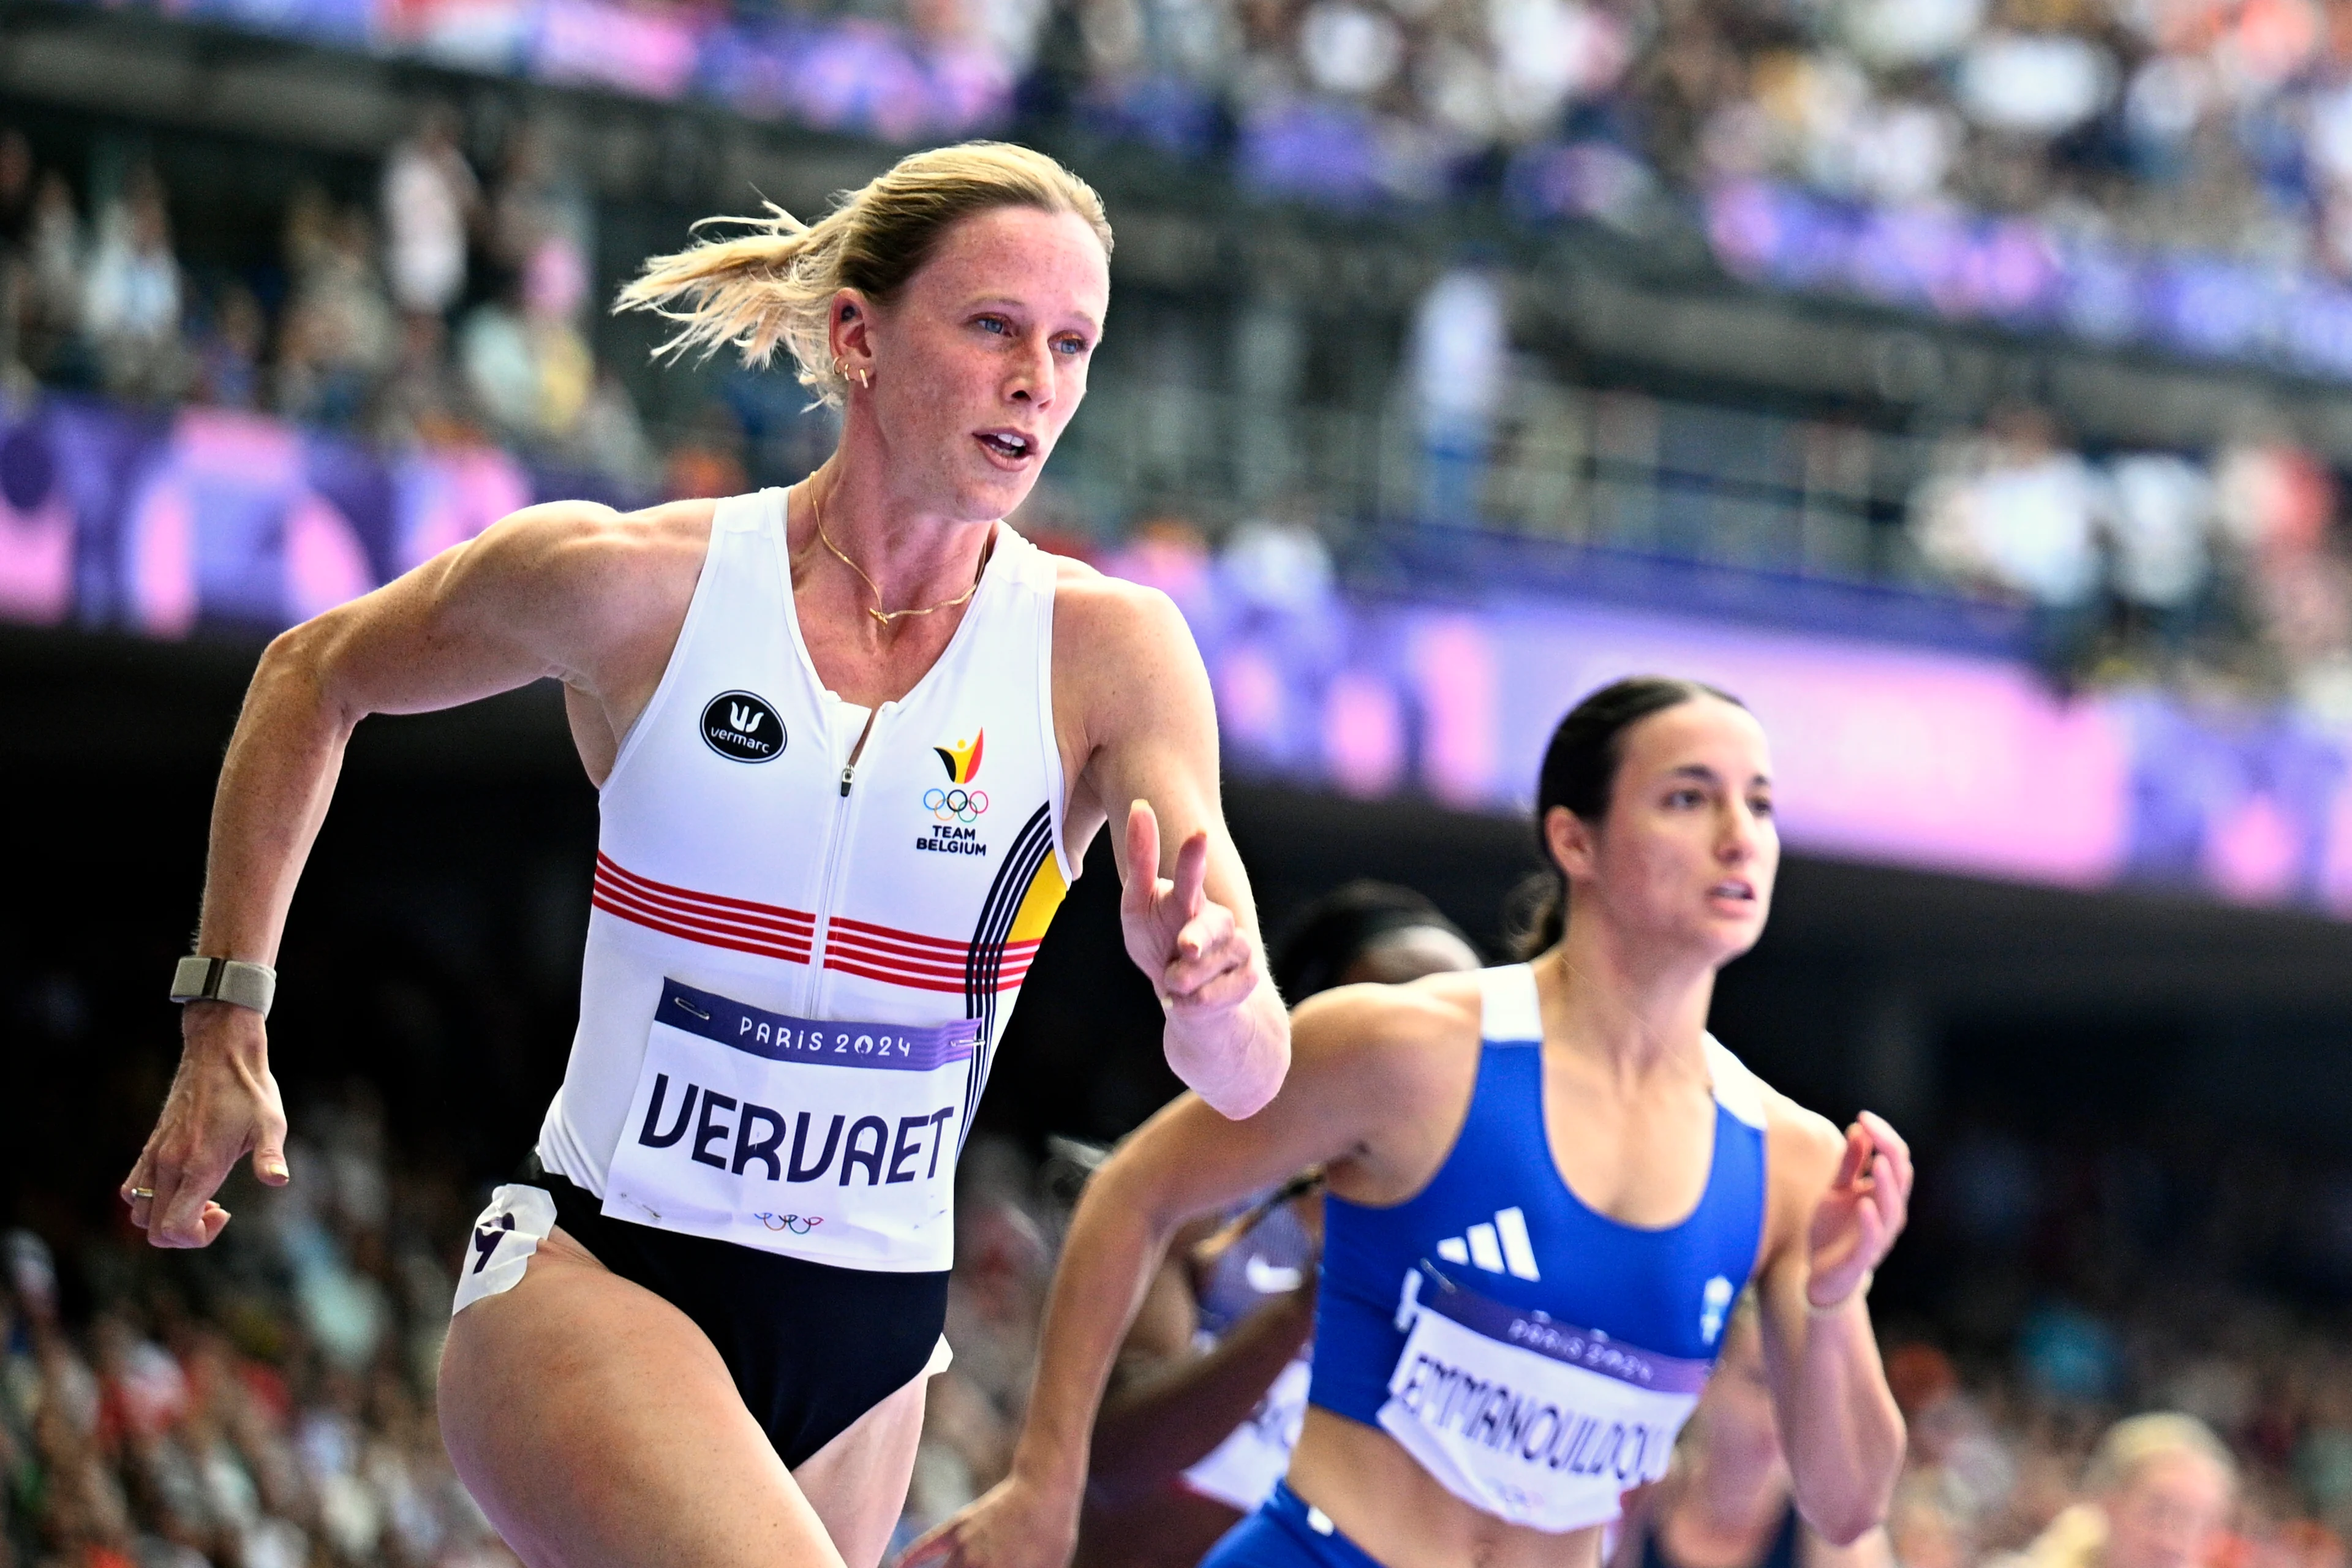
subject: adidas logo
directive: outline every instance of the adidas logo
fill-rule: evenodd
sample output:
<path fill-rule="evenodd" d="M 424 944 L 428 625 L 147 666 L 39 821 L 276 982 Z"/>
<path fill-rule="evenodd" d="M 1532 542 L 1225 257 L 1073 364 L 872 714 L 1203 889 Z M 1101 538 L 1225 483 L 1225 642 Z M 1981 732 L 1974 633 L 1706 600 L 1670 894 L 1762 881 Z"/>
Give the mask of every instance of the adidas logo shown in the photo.
<path fill-rule="evenodd" d="M 1522 1279 L 1536 1280 L 1540 1279 L 1522 1209 L 1516 1206 L 1496 1212 L 1493 1224 L 1469 1225 L 1464 1237 L 1446 1237 L 1435 1243 L 1439 1258 L 1455 1264 L 1472 1264 L 1486 1272 L 1509 1275 Z"/>

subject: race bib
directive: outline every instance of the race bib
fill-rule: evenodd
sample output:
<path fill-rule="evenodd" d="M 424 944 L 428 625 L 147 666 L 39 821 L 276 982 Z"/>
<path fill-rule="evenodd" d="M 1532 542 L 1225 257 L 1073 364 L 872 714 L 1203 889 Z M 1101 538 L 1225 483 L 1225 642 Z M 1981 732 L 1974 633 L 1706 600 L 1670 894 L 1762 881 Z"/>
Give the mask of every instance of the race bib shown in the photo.
<path fill-rule="evenodd" d="M 666 979 L 622 1139 L 611 1164 L 603 1212 L 615 1217 L 846 1266 L 908 1270 L 946 1269 L 952 1261 L 952 1188 L 960 1116 L 979 1028 L 976 1019 L 925 1027 L 789 1017 Z"/>
<path fill-rule="evenodd" d="M 1182 1472 L 1181 1480 L 1187 1489 L 1245 1513 L 1255 1511 L 1271 1494 L 1286 1471 L 1304 1425 L 1311 1377 L 1309 1359 L 1301 1357 L 1287 1363 L 1248 1418 L 1207 1456 Z"/>
<path fill-rule="evenodd" d="M 1621 1493 L 1664 1475 L 1677 1433 L 1697 1402 L 1711 1363 L 1657 1355 L 1601 1333 L 1508 1307 L 1418 1271 L 1407 1277 L 1403 1308 L 1413 1319 L 1379 1423 L 1455 1497 L 1510 1522 L 1558 1533 L 1605 1523 L 1619 1516 Z"/>

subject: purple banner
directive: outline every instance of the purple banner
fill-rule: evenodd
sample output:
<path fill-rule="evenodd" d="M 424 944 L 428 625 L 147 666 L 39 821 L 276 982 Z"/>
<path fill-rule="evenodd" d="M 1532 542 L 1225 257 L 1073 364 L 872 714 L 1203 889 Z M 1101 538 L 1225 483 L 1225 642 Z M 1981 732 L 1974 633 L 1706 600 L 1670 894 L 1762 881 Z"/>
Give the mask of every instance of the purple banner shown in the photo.
<path fill-rule="evenodd" d="M 1143 547 L 1108 566 L 1172 593 L 1200 640 L 1217 697 L 1223 743 L 1234 771 L 1370 798 L 1413 793 L 1458 809 L 1526 811 L 1544 747 L 1559 718 L 1584 693 L 1627 674 L 1659 673 L 1702 679 L 1739 695 L 1761 719 L 1773 745 L 1780 831 L 1791 849 L 1838 858 L 2082 888 L 2130 882 L 2352 914 L 2352 792 L 2346 736 L 2286 709 L 2232 710 L 2155 691 L 2062 697 L 2021 661 L 1527 594 L 1498 579 L 1473 604 L 1334 594 L 1305 602 L 1260 603 L 1213 563 Z"/>
<path fill-rule="evenodd" d="M 2193 705 L 2159 690 L 2063 697 L 2013 659 L 1816 630 L 1774 629 L 1685 609 L 1633 609 L 1525 589 L 1504 565 L 1416 597 L 1326 592 L 1276 596 L 1197 551 L 1140 546 L 1106 564 L 1171 593 L 1191 623 L 1213 681 L 1226 754 L 1236 773 L 1368 797 L 1412 793 L 1463 810 L 1523 811 L 1549 731 L 1573 700 L 1609 679 L 1645 670 L 1701 678 L 1742 695 L 1773 739 L 1784 841 L 1804 852 L 2078 887 L 2136 883 L 2352 913 L 2352 738 L 2290 710 Z M 265 635 L 367 591 L 530 501 L 583 493 L 578 475 L 538 474 L 503 450 L 467 447 L 386 453 L 253 415 L 193 409 L 169 416 L 58 397 L 0 416 L 0 619 L 178 637 L 209 628 Z"/>
<path fill-rule="evenodd" d="M 769 1060 L 845 1068 L 926 1071 L 971 1058 L 980 1029 L 979 1020 L 958 1020 L 940 1026 L 914 1026 L 835 1020 L 807 1020 L 771 1013 L 667 978 L 656 1022 Z"/>
<path fill-rule="evenodd" d="M 1638 1387 L 1664 1393 L 1695 1394 L 1704 1389 L 1712 1363 L 1660 1355 L 1596 1331 L 1554 1321 L 1546 1314 L 1516 1310 L 1460 1286 L 1442 1281 L 1423 1290 L 1419 1304 L 1486 1338 Z"/>

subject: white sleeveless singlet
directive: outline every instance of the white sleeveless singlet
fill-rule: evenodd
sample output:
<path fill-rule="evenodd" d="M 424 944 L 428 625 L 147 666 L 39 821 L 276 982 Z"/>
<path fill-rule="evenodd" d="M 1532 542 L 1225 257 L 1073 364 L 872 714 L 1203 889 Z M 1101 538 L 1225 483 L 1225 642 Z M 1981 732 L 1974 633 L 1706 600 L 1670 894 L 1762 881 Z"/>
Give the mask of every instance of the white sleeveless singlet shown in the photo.
<path fill-rule="evenodd" d="M 1066 792 L 1050 700 L 1055 563 L 1001 522 L 980 584 L 945 652 L 906 697 L 870 711 L 823 688 L 795 618 L 783 490 L 720 500 L 694 596 L 659 687 L 622 744 L 600 797 L 601 828 L 577 1031 L 563 1082 L 545 1118 L 538 1148 L 543 1165 L 599 1196 L 613 1216 L 850 1268 L 922 1272 L 950 1267 L 953 1165 L 1031 959 L 1073 877 L 1061 840 Z"/>

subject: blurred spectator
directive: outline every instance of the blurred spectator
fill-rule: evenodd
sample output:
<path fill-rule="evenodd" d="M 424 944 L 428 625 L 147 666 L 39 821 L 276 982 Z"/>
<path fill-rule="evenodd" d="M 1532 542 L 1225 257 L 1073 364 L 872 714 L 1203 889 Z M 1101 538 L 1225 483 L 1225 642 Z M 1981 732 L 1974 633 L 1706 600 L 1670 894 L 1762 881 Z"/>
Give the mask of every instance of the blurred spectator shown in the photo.
<path fill-rule="evenodd" d="M 24 296 L 20 352 L 34 373 L 45 375 L 68 371 L 80 328 L 84 245 L 82 229 L 70 188 L 61 174 L 50 169 L 38 178 L 27 237 L 27 274 Z"/>
<path fill-rule="evenodd" d="M 268 322 L 257 299 L 240 283 L 225 286 L 214 301 L 210 323 L 198 340 L 194 353 L 194 381 L 190 392 L 194 400 L 219 407 L 251 409 L 261 406 L 262 358 L 267 345 Z"/>
<path fill-rule="evenodd" d="M 534 443 L 562 443 L 575 435 L 595 386 L 593 359 L 572 318 L 584 291 L 583 275 L 574 268 L 569 247 L 550 239 L 534 253 L 520 282 L 520 296 L 480 306 L 466 321 L 459 343 L 467 385 L 478 405 L 509 437 Z"/>
<path fill-rule="evenodd" d="M 394 146 L 384 167 L 381 201 L 386 240 L 386 271 L 393 300 L 404 311 L 442 317 L 458 301 L 466 287 L 468 235 L 480 204 L 479 186 L 457 143 L 457 117 L 445 105 L 428 108 L 413 135 Z"/>
<path fill-rule="evenodd" d="M 2078 668 L 2095 630 L 2101 565 L 2096 541 L 2105 500 L 2095 472 L 2079 455 L 2058 445 L 2051 418 L 2037 408 L 2002 410 L 1985 435 L 1955 442 L 1943 472 L 1928 480 L 1914 501 L 1914 528 L 1923 556 L 1950 576 L 2028 601 L 2038 609 L 2040 655 L 2048 668 L 2063 673 Z"/>
<path fill-rule="evenodd" d="M 2210 577 L 2210 541 L 2215 521 L 2214 485 L 2196 466 L 2175 455 L 2138 454 L 2117 458 L 2110 468 L 2114 506 L 2109 520 L 2114 547 L 2113 584 L 2119 602 L 2162 646 L 2178 649 L 2193 627 L 2200 601 Z"/>
<path fill-rule="evenodd" d="M 2344 664 L 2352 647 L 2352 576 L 2334 540 L 2332 527 L 2337 499 L 2335 479 L 2312 455 L 2289 441 L 2265 437 L 2234 442 L 2217 460 L 2215 482 L 2221 531 L 2239 554 L 2255 624 L 2292 684 L 2301 686 L 2305 672 L 2332 673 Z M 2338 698 L 2315 690 L 2316 707 L 2340 707 Z"/>
<path fill-rule="evenodd" d="M 132 173 L 121 197 L 101 211 L 81 293 L 80 323 L 91 340 L 103 383 L 111 392 L 137 397 L 165 396 L 178 393 L 183 380 L 181 329 L 182 285 L 180 270 L 172 249 L 170 224 L 162 184 L 152 170 L 142 165 Z"/>
<path fill-rule="evenodd" d="M 287 247 L 294 284 L 281 329 L 277 383 L 278 405 L 289 416 L 342 426 L 355 423 L 364 411 L 380 378 L 391 370 L 398 352 L 398 324 L 376 269 L 374 236 L 365 214 L 355 206 L 336 213 L 316 203 L 299 203 L 289 222 Z"/>
<path fill-rule="evenodd" d="M 1422 517 L 1427 522 L 1459 525 L 1475 524 L 1479 515 L 1479 489 L 1508 373 L 1509 331 L 1501 281 L 1489 268 L 1460 264 L 1441 275 L 1423 295 L 1413 315 L 1408 372 L 1423 454 Z"/>
<path fill-rule="evenodd" d="M 499 281 L 521 288 L 525 274 L 534 267 L 556 266 L 586 276 L 593 251 L 594 210 L 569 162 L 560 154 L 552 129 L 541 122 L 525 122 L 509 137 L 501 169 L 487 211 L 489 258 L 502 275 Z M 563 254 L 551 264 L 541 259 L 548 247 L 559 247 Z"/>
<path fill-rule="evenodd" d="M 415 444 L 473 444 L 482 437 L 464 414 L 467 402 L 449 363 L 448 332 L 439 316 L 414 311 L 403 319 L 399 355 L 377 402 L 374 429 L 378 440 L 395 448 Z"/>
<path fill-rule="evenodd" d="M 2203 1568 L 2217 1561 L 2229 1523 L 2236 1484 L 2235 1467 L 2227 1449 L 2201 1422 L 2182 1414 L 2149 1414 L 2121 1421 L 2104 1436 L 2083 1480 L 2088 1499 L 2069 1507 L 2017 1558 L 2017 1568 Z"/>
<path fill-rule="evenodd" d="M 722 497 L 741 493 L 749 485 L 741 457 L 742 438 L 740 427 L 724 405 L 714 401 L 704 405 L 683 437 L 672 447 L 666 468 L 664 494 L 669 499 Z"/>
<path fill-rule="evenodd" d="M 1323 609 L 1336 591 L 1335 573 L 1328 545 L 1313 527 L 1295 518 L 1251 520 L 1234 528 L 1221 553 L 1221 569 L 1245 603 L 1256 608 L 1306 616 Z"/>
<path fill-rule="evenodd" d="M 577 460 L 623 487 L 627 494 L 651 493 L 660 480 L 661 466 L 648 440 L 635 403 L 616 374 L 609 368 L 596 370 L 596 382 L 576 423 L 572 447 Z"/>

